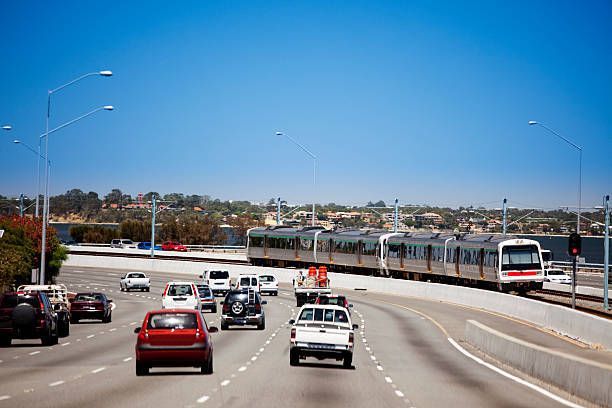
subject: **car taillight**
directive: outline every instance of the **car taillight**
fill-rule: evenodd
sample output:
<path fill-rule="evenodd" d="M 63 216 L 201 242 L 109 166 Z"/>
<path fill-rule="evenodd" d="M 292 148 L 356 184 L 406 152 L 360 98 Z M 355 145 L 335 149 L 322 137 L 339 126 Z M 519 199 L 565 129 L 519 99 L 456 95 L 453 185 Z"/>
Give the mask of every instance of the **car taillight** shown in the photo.
<path fill-rule="evenodd" d="M 257 313 L 261 313 L 261 304 L 257 303 L 255 305 L 255 312 Z"/>
<path fill-rule="evenodd" d="M 141 343 L 147 343 L 149 342 L 149 338 L 148 331 L 146 330 L 142 331 L 141 331 L 138 336 L 138 342 Z"/>
<path fill-rule="evenodd" d="M 223 308 L 223 312 L 225 313 L 229 312 L 230 308 L 229 304 L 228 303 L 224 303 Z"/>
<path fill-rule="evenodd" d="M 296 335 L 296 328 L 292 328 L 291 331 L 291 336 L 290 334 L 291 341 L 295 341 Z"/>
<path fill-rule="evenodd" d="M 354 333 L 350 332 L 352 333 L 349 333 L 349 341 L 348 339 L 349 346 L 352 346 L 354 341 Z"/>

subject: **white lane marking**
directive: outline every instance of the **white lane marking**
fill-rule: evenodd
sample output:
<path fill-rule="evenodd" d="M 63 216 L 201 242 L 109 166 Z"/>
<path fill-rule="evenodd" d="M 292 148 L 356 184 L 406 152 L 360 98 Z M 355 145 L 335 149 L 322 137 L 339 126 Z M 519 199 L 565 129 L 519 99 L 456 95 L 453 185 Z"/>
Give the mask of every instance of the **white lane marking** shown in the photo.
<path fill-rule="evenodd" d="M 4 360 L 0 360 L 0 363 L 4 362 L 2 361 Z"/>
<path fill-rule="evenodd" d="M 389 376 L 385 377 L 385 381 L 388 383 L 392 383 L 392 381 L 391 377 L 387 377 Z"/>
<path fill-rule="evenodd" d="M 251 359 L 251 361 L 253 361 L 257 360 L 257 356 L 253 356 Z"/>
<path fill-rule="evenodd" d="M 259 351 L 260 353 L 264 351 L 264 348 L 263 347 L 259 349 Z"/>
<path fill-rule="evenodd" d="M 124 358 L 123 361 L 124 362 L 128 362 L 132 360 L 132 357 L 126 357 L 128 358 Z"/>
<path fill-rule="evenodd" d="M 399 397 L 401 398 L 405 396 L 404 395 L 401 391 L 397 390 L 395 390 L 395 394 Z"/>
<path fill-rule="evenodd" d="M 113 328 L 109 329 L 109 332 L 113 332 L 117 330 L 116 328 Z"/>
<path fill-rule="evenodd" d="M 376 359 L 377 358 L 373 355 L 371 355 L 370 357 L 374 362 Z"/>
<path fill-rule="evenodd" d="M 270 344 L 270 340 L 267 340 L 265 344 L 267 345 Z"/>
<path fill-rule="evenodd" d="M 562 398 L 534 384 L 528 382 L 505 371 L 486 362 L 470 353 L 452 339 L 453 338 L 446 338 L 456 349 L 467 357 L 507 378 L 525 386 L 564 405 L 573 408 L 582 408 L 582 406 Z"/>
<path fill-rule="evenodd" d="M 137 322 L 132 322 L 128 325 L 133 325 L 137 324 Z"/>
<path fill-rule="evenodd" d="M 50 387 L 53 387 L 66 383 L 62 380 L 54 382 L 53 382 L 47 385 Z"/>
<path fill-rule="evenodd" d="M 224 387 L 228 385 L 230 382 L 230 380 L 225 380 L 219 384 Z"/>
<path fill-rule="evenodd" d="M 100 331 L 99 334 L 105 334 L 105 332 L 104 331 Z"/>
<path fill-rule="evenodd" d="M 210 397 L 206 395 L 204 395 L 198 399 L 197 402 L 198 403 L 205 403 Z"/>
<path fill-rule="evenodd" d="M 105 367 L 101 367 L 91 371 L 92 374 L 96 374 L 100 372 L 105 370 L 107 368 Z"/>
<path fill-rule="evenodd" d="M 379 371 L 383 371 L 383 367 L 379 365 L 378 364 L 377 368 Z"/>
<path fill-rule="evenodd" d="M 35 352 L 31 352 L 28 354 L 32 356 L 40 353 L 40 351 L 33 351 Z"/>
<path fill-rule="evenodd" d="M 69 342 L 65 342 L 67 343 L 62 343 L 61 345 L 62 347 L 65 346 L 72 344 Z"/>
<path fill-rule="evenodd" d="M 11 396 L 9 395 L 4 395 L 0 396 L 0 401 L 5 400 L 7 400 L 11 398 Z"/>
<path fill-rule="evenodd" d="M 239 372 L 243 372 L 246 371 L 247 367 L 245 366 L 241 366 L 238 370 Z"/>
<path fill-rule="evenodd" d="M 80 338 L 75 340 L 78 342 L 82 341 L 81 340 Z"/>
<path fill-rule="evenodd" d="M 89 339 L 95 337 L 95 335 L 93 334 L 89 335 L 85 338 Z"/>

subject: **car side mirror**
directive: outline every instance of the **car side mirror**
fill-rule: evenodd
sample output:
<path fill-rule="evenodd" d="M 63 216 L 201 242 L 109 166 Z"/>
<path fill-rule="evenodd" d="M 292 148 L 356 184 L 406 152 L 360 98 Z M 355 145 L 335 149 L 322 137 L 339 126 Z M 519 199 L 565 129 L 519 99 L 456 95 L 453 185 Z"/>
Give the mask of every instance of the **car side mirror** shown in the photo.
<path fill-rule="evenodd" d="M 222 300 L 218 303 L 223 304 L 224 304 L 224 301 Z"/>
<path fill-rule="evenodd" d="M 353 304 L 349 304 L 349 308 L 353 308 L 354 307 Z"/>
<path fill-rule="evenodd" d="M 356 324 L 353 324 L 352 327 L 353 330 L 356 330 L 360 327 Z"/>
<path fill-rule="evenodd" d="M 202 279 L 203 279 L 203 275 L 199 275 L 199 278 Z"/>
<path fill-rule="evenodd" d="M 265 300 L 261 301 L 262 306 L 263 305 L 266 305 L 268 303 L 266 302 L 268 301 Z"/>
<path fill-rule="evenodd" d="M 134 329 L 134 333 L 138 334 L 139 332 L 140 334 L 141 328 L 142 327 L 137 327 Z"/>
<path fill-rule="evenodd" d="M 208 328 L 208 332 L 211 333 L 217 333 L 219 331 L 217 327 L 215 326 L 211 326 Z"/>
<path fill-rule="evenodd" d="M 290 324 L 295 324 L 295 319 L 291 319 L 287 322 Z"/>

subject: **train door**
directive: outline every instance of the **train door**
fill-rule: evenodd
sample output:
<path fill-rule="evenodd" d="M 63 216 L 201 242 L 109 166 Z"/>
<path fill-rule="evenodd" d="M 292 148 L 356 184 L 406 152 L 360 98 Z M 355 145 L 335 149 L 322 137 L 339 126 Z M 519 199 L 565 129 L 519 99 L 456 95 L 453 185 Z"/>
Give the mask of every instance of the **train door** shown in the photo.
<path fill-rule="evenodd" d="M 363 246 L 364 244 L 362 240 L 358 240 L 356 244 L 356 249 L 355 253 L 357 254 L 357 265 L 362 265 L 362 260 Z"/>
<path fill-rule="evenodd" d="M 455 250 L 455 273 L 457 277 L 460 277 L 461 276 L 460 267 L 460 256 L 461 254 L 460 247 L 456 247 Z"/>
<path fill-rule="evenodd" d="M 268 237 L 266 234 L 264 237 L 264 257 L 268 258 L 267 257 L 269 256 L 268 246 L 269 244 Z"/>
<path fill-rule="evenodd" d="M 331 239 L 330 238 L 328 242 L 329 258 L 329 262 L 333 264 L 334 260 L 333 254 L 335 250 L 335 245 L 333 240 Z"/>
<path fill-rule="evenodd" d="M 294 256 L 296 260 L 298 260 L 300 259 L 299 252 L 298 253 L 300 246 L 300 239 L 297 235 L 294 240 Z"/>
<path fill-rule="evenodd" d="M 480 279 L 485 279 L 484 268 L 484 248 L 481 248 L 479 252 L 479 261 L 478 259 L 479 271 Z"/>
<path fill-rule="evenodd" d="M 400 268 L 403 269 L 405 268 L 404 264 L 404 260 L 406 255 L 406 247 L 404 243 L 401 243 L 400 247 L 400 251 L 399 255 L 400 259 Z"/>
<path fill-rule="evenodd" d="M 427 268 L 427 272 L 431 272 L 431 268 L 432 252 L 432 245 L 428 245 L 426 249 Z"/>

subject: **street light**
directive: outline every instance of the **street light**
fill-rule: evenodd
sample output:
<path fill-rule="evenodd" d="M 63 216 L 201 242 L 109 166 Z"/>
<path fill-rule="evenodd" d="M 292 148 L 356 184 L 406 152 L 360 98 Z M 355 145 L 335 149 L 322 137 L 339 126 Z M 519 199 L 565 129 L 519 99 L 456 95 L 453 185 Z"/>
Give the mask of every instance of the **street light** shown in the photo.
<path fill-rule="evenodd" d="M 49 121 L 50 96 L 52 92 L 51 90 L 49 93 L 47 117 L 46 130 L 45 134 L 39 136 L 39 147 L 40 145 L 40 141 L 44 136 L 45 140 L 45 156 L 47 163 L 45 174 L 45 192 L 43 202 L 43 220 L 41 254 L 40 277 L 40 284 L 45 284 L 46 254 L 46 237 L 47 225 L 49 218 L 49 176 L 50 168 L 48 156 L 48 144 L 49 134 L 53 133 L 62 129 L 101 110 L 111 111 L 115 108 L 111 105 L 105 105 L 97 108 L 61 125 L 51 130 L 48 129 Z M 58 90 L 75 82 L 89 75 L 85 75 L 55 90 Z M 104 71 L 101 71 L 100 76 Z"/>
<path fill-rule="evenodd" d="M 541 123 L 533 120 L 531 120 L 527 123 L 531 126 L 536 125 L 540 126 L 561 139 L 579 151 L 579 170 L 578 193 L 578 201 L 577 224 L 576 233 L 580 235 L 581 209 L 581 195 L 582 173 L 582 148 L 566 138 L 561 135 L 552 129 Z"/>
<path fill-rule="evenodd" d="M 277 131 L 276 134 L 278 136 L 285 136 L 291 141 L 299 147 L 310 156 L 313 160 L 313 191 L 312 214 L 312 226 L 315 226 L 316 222 L 315 221 L 315 200 L 314 193 L 316 189 L 316 167 L 317 157 L 310 151 L 305 147 L 295 140 L 288 135 L 283 132 Z"/>

